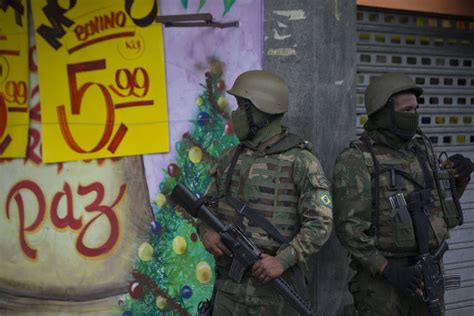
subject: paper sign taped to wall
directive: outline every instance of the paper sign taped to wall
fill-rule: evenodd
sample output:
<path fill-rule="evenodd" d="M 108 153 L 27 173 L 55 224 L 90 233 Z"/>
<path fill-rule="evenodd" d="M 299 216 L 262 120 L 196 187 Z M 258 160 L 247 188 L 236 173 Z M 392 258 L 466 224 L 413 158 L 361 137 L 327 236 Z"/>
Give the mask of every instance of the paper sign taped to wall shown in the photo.
<path fill-rule="evenodd" d="M 0 19 L 1 23 L 0 28 L 0 157 L 9 158 L 25 157 L 28 139 L 28 124 L 29 120 L 28 97 L 28 19 L 26 9 L 26 0 L 22 0 L 5 4 L 3 10 L 0 10 Z"/>
<path fill-rule="evenodd" d="M 54 162 L 155 153 L 168 151 L 168 124 L 162 30 L 161 24 L 154 23 L 158 10 L 157 1 L 71 1 L 64 7 L 56 1 L 32 1 L 33 16 L 35 25 L 41 91 L 43 156 L 43 162 Z"/>

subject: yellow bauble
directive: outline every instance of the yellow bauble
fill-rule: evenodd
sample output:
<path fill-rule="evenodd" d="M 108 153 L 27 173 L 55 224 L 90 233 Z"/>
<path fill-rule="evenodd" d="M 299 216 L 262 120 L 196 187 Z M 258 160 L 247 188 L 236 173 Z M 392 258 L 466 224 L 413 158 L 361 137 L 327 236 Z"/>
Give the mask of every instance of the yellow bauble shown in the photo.
<path fill-rule="evenodd" d="M 182 236 L 178 236 L 174 238 L 172 243 L 172 247 L 175 253 L 179 255 L 183 254 L 186 250 L 187 244 L 186 246 L 186 241 Z"/>
<path fill-rule="evenodd" d="M 196 103 L 198 106 L 202 106 L 204 103 L 204 99 L 200 96 L 196 99 Z"/>
<path fill-rule="evenodd" d="M 199 147 L 193 146 L 189 151 L 188 156 L 191 162 L 195 163 L 195 164 L 200 162 L 202 159 L 202 151 Z"/>
<path fill-rule="evenodd" d="M 166 203 L 166 198 L 164 194 L 160 193 L 158 193 L 155 197 L 155 201 L 158 206 L 161 207 Z"/>
<path fill-rule="evenodd" d="M 210 70 L 213 75 L 221 75 L 222 73 L 222 64 L 218 61 L 212 61 L 210 65 Z"/>
<path fill-rule="evenodd" d="M 225 109 L 227 107 L 228 103 L 227 99 L 223 96 L 221 96 L 217 99 L 217 103 L 218 105 L 221 109 Z"/>
<path fill-rule="evenodd" d="M 200 261 L 196 266 L 196 277 L 199 282 L 204 284 L 208 283 L 211 279 L 212 275 L 211 267 L 210 266 L 207 262 L 203 261 Z"/>
<path fill-rule="evenodd" d="M 156 305 L 159 309 L 164 310 L 166 308 L 167 302 L 166 298 L 162 296 L 158 296 L 156 299 Z"/>
<path fill-rule="evenodd" d="M 141 244 L 138 250 L 138 257 L 143 261 L 148 261 L 152 259 L 153 257 L 153 247 L 147 242 L 145 242 Z"/>

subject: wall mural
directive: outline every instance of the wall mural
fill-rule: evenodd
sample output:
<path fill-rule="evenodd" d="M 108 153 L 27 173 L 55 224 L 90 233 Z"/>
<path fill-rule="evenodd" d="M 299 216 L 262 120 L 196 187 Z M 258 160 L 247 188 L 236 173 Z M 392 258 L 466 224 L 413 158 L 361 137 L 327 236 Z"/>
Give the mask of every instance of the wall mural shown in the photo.
<path fill-rule="evenodd" d="M 225 15 L 232 7 L 236 0 L 224 0 L 223 2 L 224 6 L 224 10 L 223 15 Z M 199 5 L 197 11 L 199 12 L 205 5 L 207 1 L 205 0 L 199 0 Z M 187 9 L 188 5 L 188 0 L 181 0 L 181 4 L 184 9 Z"/>
<path fill-rule="evenodd" d="M 29 42 L 30 121 L 27 153 L 24 159 L 0 158 L 0 230 L 2 234 L 0 241 L 0 313 L 28 315 L 43 312 L 49 315 L 81 313 L 122 315 L 196 314 L 198 303 L 211 295 L 214 280 L 213 259 L 204 249 L 196 233 L 194 220 L 168 202 L 167 196 L 177 181 L 183 182 L 199 195 L 203 194 L 209 181 L 207 170 L 223 150 L 236 142 L 229 115 L 236 102 L 225 93 L 240 72 L 261 67 L 263 13 L 261 1 L 241 0 L 237 1 L 211 2 L 160 1 L 161 15 L 183 14 L 193 12 L 210 12 L 218 21 L 239 21 L 239 28 L 216 29 L 212 28 L 163 28 L 170 149 L 168 153 L 63 162 L 45 164 L 41 154 L 42 139 L 41 90 L 38 81 L 38 70 L 42 65 L 37 63 L 34 27 L 30 21 Z"/>

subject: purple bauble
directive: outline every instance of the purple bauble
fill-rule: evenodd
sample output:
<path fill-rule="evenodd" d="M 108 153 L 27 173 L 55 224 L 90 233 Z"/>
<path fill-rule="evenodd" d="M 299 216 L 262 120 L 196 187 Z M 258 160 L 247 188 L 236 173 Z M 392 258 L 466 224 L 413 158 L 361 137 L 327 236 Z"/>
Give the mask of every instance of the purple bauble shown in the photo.
<path fill-rule="evenodd" d="M 158 222 L 154 221 L 152 221 L 151 224 L 151 231 L 155 234 L 157 234 L 161 231 L 162 227 Z"/>
<path fill-rule="evenodd" d="M 199 125 L 203 126 L 209 123 L 210 117 L 208 113 L 206 112 L 200 112 L 197 118 L 198 122 Z"/>
<path fill-rule="evenodd" d="M 186 285 L 181 289 L 181 296 L 186 299 L 189 299 L 192 295 L 192 290 L 190 286 Z"/>

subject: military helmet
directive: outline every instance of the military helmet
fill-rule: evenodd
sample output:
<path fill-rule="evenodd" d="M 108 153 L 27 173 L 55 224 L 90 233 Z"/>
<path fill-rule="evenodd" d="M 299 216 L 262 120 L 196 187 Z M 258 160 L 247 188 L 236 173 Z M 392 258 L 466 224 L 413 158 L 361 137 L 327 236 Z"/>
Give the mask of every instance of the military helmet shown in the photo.
<path fill-rule="evenodd" d="M 231 89 L 227 91 L 231 95 L 248 99 L 262 112 L 270 114 L 280 114 L 288 111 L 288 106 L 289 92 L 288 87 L 283 79 L 269 72 L 261 70 L 250 70 L 239 75 L 235 81 Z"/>
<path fill-rule="evenodd" d="M 408 75 L 401 73 L 387 73 L 372 80 L 366 90 L 365 95 L 365 103 L 367 114 L 370 116 L 385 106 L 390 97 L 395 94 L 406 91 L 413 91 L 417 98 L 423 93 L 423 89 L 416 86 L 415 82 Z"/>

